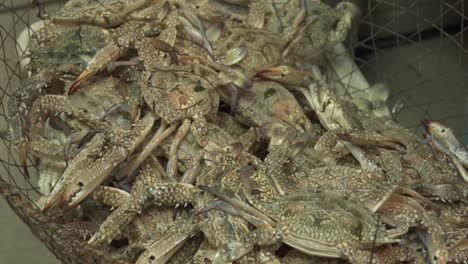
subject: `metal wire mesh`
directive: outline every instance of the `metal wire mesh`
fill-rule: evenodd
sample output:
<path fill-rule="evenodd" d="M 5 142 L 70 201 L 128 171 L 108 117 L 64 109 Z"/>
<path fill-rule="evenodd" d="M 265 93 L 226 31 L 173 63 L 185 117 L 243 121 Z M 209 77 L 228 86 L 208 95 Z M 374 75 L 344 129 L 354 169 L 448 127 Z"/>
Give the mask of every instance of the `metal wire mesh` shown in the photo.
<path fill-rule="evenodd" d="M 467 28 L 465 1 L 447 0 L 370 0 L 356 2 L 362 7 L 362 17 L 357 32 L 346 44 L 346 51 L 357 65 L 351 66 L 340 75 L 348 78 L 337 81 L 345 85 L 345 96 L 349 96 L 352 91 L 364 91 L 370 87 L 364 83 L 352 84 L 348 82 L 350 76 L 362 73 L 370 84 L 383 81 L 390 88 L 390 97 L 387 102 L 397 121 L 410 128 L 417 130 L 421 119 L 430 119 L 439 120 L 452 127 L 462 142 L 468 143 L 468 69 L 467 46 L 464 33 Z M 78 240 L 60 228 L 60 224 L 40 216 L 34 204 L 38 197 L 37 186 L 37 173 L 32 173 L 30 178 L 26 177 L 18 163 L 16 153 L 7 135 L 7 101 L 12 92 L 26 75 L 21 69 L 21 60 L 24 50 L 17 45 L 18 37 L 21 30 L 26 29 L 34 22 L 60 7 L 61 1 L 12 1 L 0 1 L 0 87 L 1 103 L 0 120 L 1 138 L 0 167 L 0 190 L 6 197 L 11 207 L 30 228 L 37 237 L 62 261 L 68 263 L 87 263 L 116 261 L 111 256 L 103 257 L 102 252 L 86 247 L 85 242 Z M 29 35 L 33 33 L 32 29 L 26 31 Z"/>
<path fill-rule="evenodd" d="M 35 22 L 40 20 L 47 12 L 52 12 L 61 6 L 62 1 L 12 1 L 0 1 L 0 90 L 1 100 L 0 123 L 1 134 L 0 169 L 0 194 L 6 198 L 8 204 L 23 222 L 28 225 L 32 232 L 56 257 L 64 263 L 127 263 L 118 256 L 112 256 L 106 252 L 88 246 L 86 241 L 63 228 L 58 220 L 50 219 L 42 215 L 35 203 L 40 195 L 37 189 L 37 173 L 33 165 L 29 166 L 30 175 L 28 179 L 18 162 L 16 153 L 9 139 L 7 127 L 8 112 L 7 107 L 8 99 L 21 80 L 28 74 L 21 71 L 21 65 L 20 61 L 23 57 L 25 50 L 18 42 L 18 38 L 22 30 L 26 29 L 25 34 L 29 37 L 34 31 L 28 28 Z M 34 164 L 32 160 L 28 160 L 30 164 Z"/>
<path fill-rule="evenodd" d="M 363 1 L 364 14 L 360 27 L 358 40 L 350 43 L 354 59 L 365 76 L 370 83 L 385 82 L 390 89 L 389 107 L 394 109 L 394 118 L 404 125 L 415 130 L 419 127 L 421 119 L 430 119 L 442 121 L 454 129 L 462 142 L 468 144 L 468 88 L 466 88 L 468 78 L 466 70 L 468 60 L 466 39 L 467 21 L 466 1 L 445 0 L 441 1 L 406 1 L 391 0 L 387 1 Z"/>

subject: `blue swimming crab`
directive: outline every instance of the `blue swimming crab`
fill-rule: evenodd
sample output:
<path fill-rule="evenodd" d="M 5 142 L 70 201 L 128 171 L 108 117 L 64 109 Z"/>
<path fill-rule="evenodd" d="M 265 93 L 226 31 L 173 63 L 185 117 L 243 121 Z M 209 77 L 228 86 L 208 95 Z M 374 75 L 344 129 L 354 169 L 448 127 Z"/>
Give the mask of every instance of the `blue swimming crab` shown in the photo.
<path fill-rule="evenodd" d="M 70 162 L 63 174 L 60 180 L 55 186 L 43 210 L 47 211 L 50 207 L 59 206 L 65 209 L 70 209 L 75 207 L 97 188 L 110 174 L 115 167 L 129 156 L 139 145 L 150 132 L 156 117 L 149 114 L 136 123 L 131 130 L 121 129 L 114 129 L 109 131 L 98 132 L 89 142 Z"/>
<path fill-rule="evenodd" d="M 262 227 L 252 233 L 249 228 L 234 233 L 239 238 L 223 240 L 223 243 L 215 242 L 215 246 L 223 245 L 216 254 L 215 258 L 225 261 L 231 261 L 238 260 L 252 251 L 255 244 L 263 248 L 268 252 L 268 247 L 273 246 L 271 250 L 275 250 L 277 242 L 284 242 L 309 254 L 316 254 L 331 257 L 344 257 L 358 261 L 369 258 L 371 252 L 366 252 L 360 243 L 365 239 L 371 242 L 374 237 L 377 220 L 368 209 L 359 206 L 353 202 L 344 200 L 340 195 L 331 194 L 303 193 L 289 194 L 283 197 L 278 196 L 281 192 L 273 177 L 281 172 L 281 168 L 286 160 L 281 159 L 281 149 L 272 148 L 264 162 L 244 152 L 234 144 L 229 147 L 230 151 L 220 156 L 222 150 L 212 145 L 208 145 L 207 159 L 213 164 L 206 174 L 201 174 L 197 179 L 197 185 L 217 186 L 221 183 L 219 189 L 231 195 L 239 195 L 243 200 L 235 201 L 236 206 L 247 201 L 255 201 L 265 205 L 265 208 L 278 209 L 284 213 L 284 218 L 272 219 L 249 209 L 246 210 L 254 216 L 239 213 L 237 209 L 227 208 L 229 214 L 233 213 L 256 225 Z M 204 226 L 203 223 L 208 224 L 217 222 L 236 226 L 242 223 L 230 218 L 220 221 L 226 217 L 214 211 L 208 210 L 222 206 L 219 202 L 204 198 L 208 194 L 204 194 L 195 186 L 182 182 L 170 182 L 161 184 L 149 185 L 140 194 L 135 196 L 136 208 L 130 215 L 137 214 L 143 208 L 151 204 L 161 205 L 192 204 L 199 210 L 199 215 L 195 219 L 208 217 L 209 222 L 189 222 L 170 233 L 166 238 L 155 243 L 151 250 L 139 257 L 142 262 L 164 258 L 167 253 L 171 252 L 164 241 L 172 241 L 180 243 L 199 227 L 210 241 L 217 240 L 214 234 L 223 237 L 228 234 L 219 234 L 214 231 L 212 225 Z M 330 230 L 324 226 L 320 227 L 316 236 L 311 233 L 307 233 L 307 237 L 302 240 L 294 239 L 294 233 L 302 231 L 293 228 L 289 234 L 286 229 L 280 229 L 285 232 L 278 236 L 273 231 L 276 226 L 295 226 L 294 221 L 301 221 L 312 216 L 315 211 L 321 215 L 322 210 L 325 215 L 336 213 L 336 217 L 329 218 L 330 226 L 346 233 L 346 238 L 339 241 L 321 236 Z M 115 228 L 120 228 L 130 221 L 128 215 L 124 217 L 125 211 L 116 212 L 114 218 L 108 220 L 109 226 L 102 230 L 91 242 L 96 243 L 104 240 L 110 235 L 114 236 Z M 395 242 L 394 238 L 386 238 L 382 229 L 377 241 L 388 243 Z M 354 224 L 364 226 L 360 234 L 361 238 L 354 238 L 352 233 L 356 230 Z M 315 241 L 326 244 L 322 247 L 313 246 L 310 242 Z M 246 172 L 243 166 L 253 167 L 253 172 Z M 217 170 L 223 170 L 221 178 L 217 179 Z M 121 223 L 116 223 L 116 219 L 128 219 Z M 271 240 L 268 244 L 262 238 Z M 334 222 L 341 218 L 344 222 Z M 223 167 L 217 163 L 223 161 Z M 116 217 L 120 213 L 123 218 Z M 245 177 L 250 177 L 250 182 Z M 349 229 L 350 233 L 344 232 Z M 262 229 L 271 226 L 266 230 Z"/>
<path fill-rule="evenodd" d="M 209 125 L 210 142 L 202 152 L 204 156 L 205 165 L 200 168 L 196 161 L 185 174 L 189 174 L 197 172 L 201 174 L 188 177 L 183 176 L 181 182 L 162 182 L 154 170 L 154 166 L 148 166 L 152 162 L 147 163 L 137 178 L 129 200 L 122 205 L 116 205 L 117 209 L 110 215 L 90 241 L 93 244 L 99 244 L 111 240 L 118 234 L 139 214 L 149 206 L 179 206 L 190 204 L 200 209 L 213 200 L 212 195 L 204 194 L 190 182 L 196 179 L 197 184 L 205 184 L 219 187 L 224 190 L 235 193 L 240 183 L 239 170 L 248 160 L 250 155 L 243 153 L 233 138 L 222 129 L 214 125 Z M 240 243 L 239 238 L 242 234 L 250 231 L 246 221 L 241 218 L 220 212 L 213 211 L 203 215 L 193 216 L 183 222 L 176 222 L 167 233 L 147 249 L 139 258 L 138 263 L 151 263 L 156 260 L 165 259 L 167 254 L 171 254 L 185 241 L 192 235 L 201 230 L 209 242 L 208 248 L 215 246 L 217 252 L 222 249 L 227 242 Z M 181 151 L 187 151 L 193 148 L 200 148 L 195 144 L 185 144 L 190 137 L 186 137 L 180 146 L 186 148 Z M 200 264 L 204 262 L 206 248 L 199 250 L 195 257 Z M 221 257 L 220 253 L 215 253 L 213 258 L 217 259 Z M 219 174 L 227 174 L 218 180 Z M 255 137 L 256 133 L 248 132 L 251 136 Z M 240 257 L 235 255 L 236 259 L 243 257 L 243 253 Z M 259 251 L 265 253 L 267 249 Z M 250 249 L 244 253 L 250 253 Z M 226 229 L 226 225 L 231 227 Z"/>
<path fill-rule="evenodd" d="M 132 126 L 125 113 L 108 116 L 113 105 L 125 103 L 124 98 L 119 94 L 118 89 L 125 89 L 125 85 L 118 79 L 108 77 L 97 81 L 84 87 L 82 91 L 69 97 L 59 94 L 37 94 L 31 104 L 25 118 L 29 125 L 27 137 L 23 133 L 23 128 L 12 126 L 12 134 L 18 137 L 19 147 L 24 151 L 44 160 L 51 160 L 63 163 L 66 167 L 61 179 L 52 190 L 52 197 L 48 198 L 44 210 L 56 205 L 61 205 L 66 208 L 75 206 L 95 189 L 110 173 L 116 165 L 127 158 L 151 130 L 156 117 L 148 115 Z M 53 121 L 67 138 L 67 142 L 60 146 L 52 141 L 45 132 Z M 78 142 L 78 149 L 71 145 Z"/>

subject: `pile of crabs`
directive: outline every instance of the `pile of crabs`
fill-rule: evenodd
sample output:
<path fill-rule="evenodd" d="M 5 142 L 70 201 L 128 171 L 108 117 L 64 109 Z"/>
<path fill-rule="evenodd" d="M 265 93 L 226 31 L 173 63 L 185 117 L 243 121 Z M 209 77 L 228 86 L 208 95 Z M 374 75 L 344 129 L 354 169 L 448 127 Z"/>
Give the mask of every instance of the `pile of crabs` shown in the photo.
<path fill-rule="evenodd" d="M 359 103 L 336 94 L 336 82 L 324 56 L 330 48 L 344 40 L 360 12 L 348 1 L 331 7 L 317 0 L 126 0 L 71 0 L 49 19 L 45 27 L 34 33 L 29 42 L 30 60 L 28 67 L 29 75 L 13 93 L 9 103 L 11 135 L 24 169 L 28 173 L 27 157 L 33 157 L 39 170 L 39 186 L 43 196 L 38 203 L 43 212 L 93 245 L 119 254 L 130 262 L 149 263 L 466 263 L 468 259 L 468 173 L 468 152 L 457 140 L 450 129 L 438 122 L 423 121 L 427 133 L 424 140 L 394 122 L 387 112 L 378 110 L 383 102 L 360 99 Z"/>

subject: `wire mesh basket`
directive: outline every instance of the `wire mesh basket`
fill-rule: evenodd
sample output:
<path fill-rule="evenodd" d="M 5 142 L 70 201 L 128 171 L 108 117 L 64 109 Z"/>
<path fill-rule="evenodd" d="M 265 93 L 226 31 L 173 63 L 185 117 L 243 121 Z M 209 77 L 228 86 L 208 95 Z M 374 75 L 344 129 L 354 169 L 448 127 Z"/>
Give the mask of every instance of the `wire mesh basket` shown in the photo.
<path fill-rule="evenodd" d="M 464 144 L 468 144 L 468 45 L 464 35 L 468 26 L 466 1 L 450 0 L 356 0 L 355 3 L 361 8 L 362 16 L 355 32 L 344 44 L 328 51 L 329 66 L 335 71 L 341 95 L 350 98 L 369 97 L 369 92 L 377 86 L 388 86 L 389 94 L 387 104 L 394 119 L 406 127 L 417 131 L 423 119 L 438 120 L 453 128 L 457 136 Z M 33 173 L 27 178 L 18 162 L 16 150 L 8 138 L 7 126 L 8 114 L 7 104 L 9 97 L 27 75 L 24 71 L 27 38 L 40 26 L 45 15 L 58 9 L 63 4 L 59 1 L 0 1 L 0 88 L 2 100 L 2 109 L 0 113 L 1 143 L 0 192 L 7 200 L 11 208 L 56 257 L 65 263 L 125 263 L 125 260 L 101 250 L 88 246 L 85 240 L 80 239 L 62 227 L 59 221 L 47 218 L 40 213 L 35 203 L 40 195 L 37 189 L 37 173 Z M 30 164 L 30 169 L 34 172 L 34 166 Z M 339 1 L 329 1 L 332 5 Z"/>
<path fill-rule="evenodd" d="M 63 1 L 28 1 L 0 1 L 0 46 L 1 52 L 0 88 L 2 96 L 2 106 L 0 126 L 2 133 L 1 159 L 0 182 L 0 194 L 4 197 L 11 208 L 22 221 L 27 224 L 34 235 L 63 263 L 128 263 L 126 260 L 117 255 L 98 249 L 89 246 L 86 241 L 67 230 L 59 220 L 46 217 L 42 214 L 36 204 L 37 200 L 40 196 L 38 189 L 38 174 L 34 169 L 34 165 L 29 165 L 31 175 L 26 175 L 18 162 L 17 154 L 8 135 L 8 112 L 7 108 L 9 97 L 19 84 L 28 75 L 24 70 L 27 59 L 25 53 L 29 37 L 37 30 L 43 26 L 43 19 L 46 14 L 57 10 L 63 5 Z M 35 259 L 31 254 L 30 259 Z"/>

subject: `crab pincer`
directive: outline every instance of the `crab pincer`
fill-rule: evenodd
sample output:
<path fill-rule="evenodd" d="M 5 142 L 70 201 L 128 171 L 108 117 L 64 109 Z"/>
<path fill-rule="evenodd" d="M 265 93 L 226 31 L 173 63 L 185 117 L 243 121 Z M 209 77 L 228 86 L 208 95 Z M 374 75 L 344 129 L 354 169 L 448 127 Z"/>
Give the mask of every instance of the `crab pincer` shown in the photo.
<path fill-rule="evenodd" d="M 428 142 L 433 143 L 431 145 L 435 147 L 436 149 L 449 156 L 466 182 L 468 182 L 468 173 L 464 167 L 468 167 L 468 149 L 460 144 L 453 132 L 450 128 L 440 122 L 428 120 L 423 120 L 422 123 L 429 136 L 427 139 Z"/>
<path fill-rule="evenodd" d="M 111 173 L 114 168 L 128 157 L 138 146 L 149 133 L 155 120 L 154 115 L 147 115 L 138 122 L 131 130 L 113 131 L 113 133 L 99 133 L 94 136 L 69 164 L 60 181 L 56 185 L 52 191 L 51 195 L 43 209 L 44 212 L 53 207 L 60 207 L 66 210 L 72 209 L 78 205 L 96 189 Z M 106 144 L 113 146 L 106 149 Z"/>

